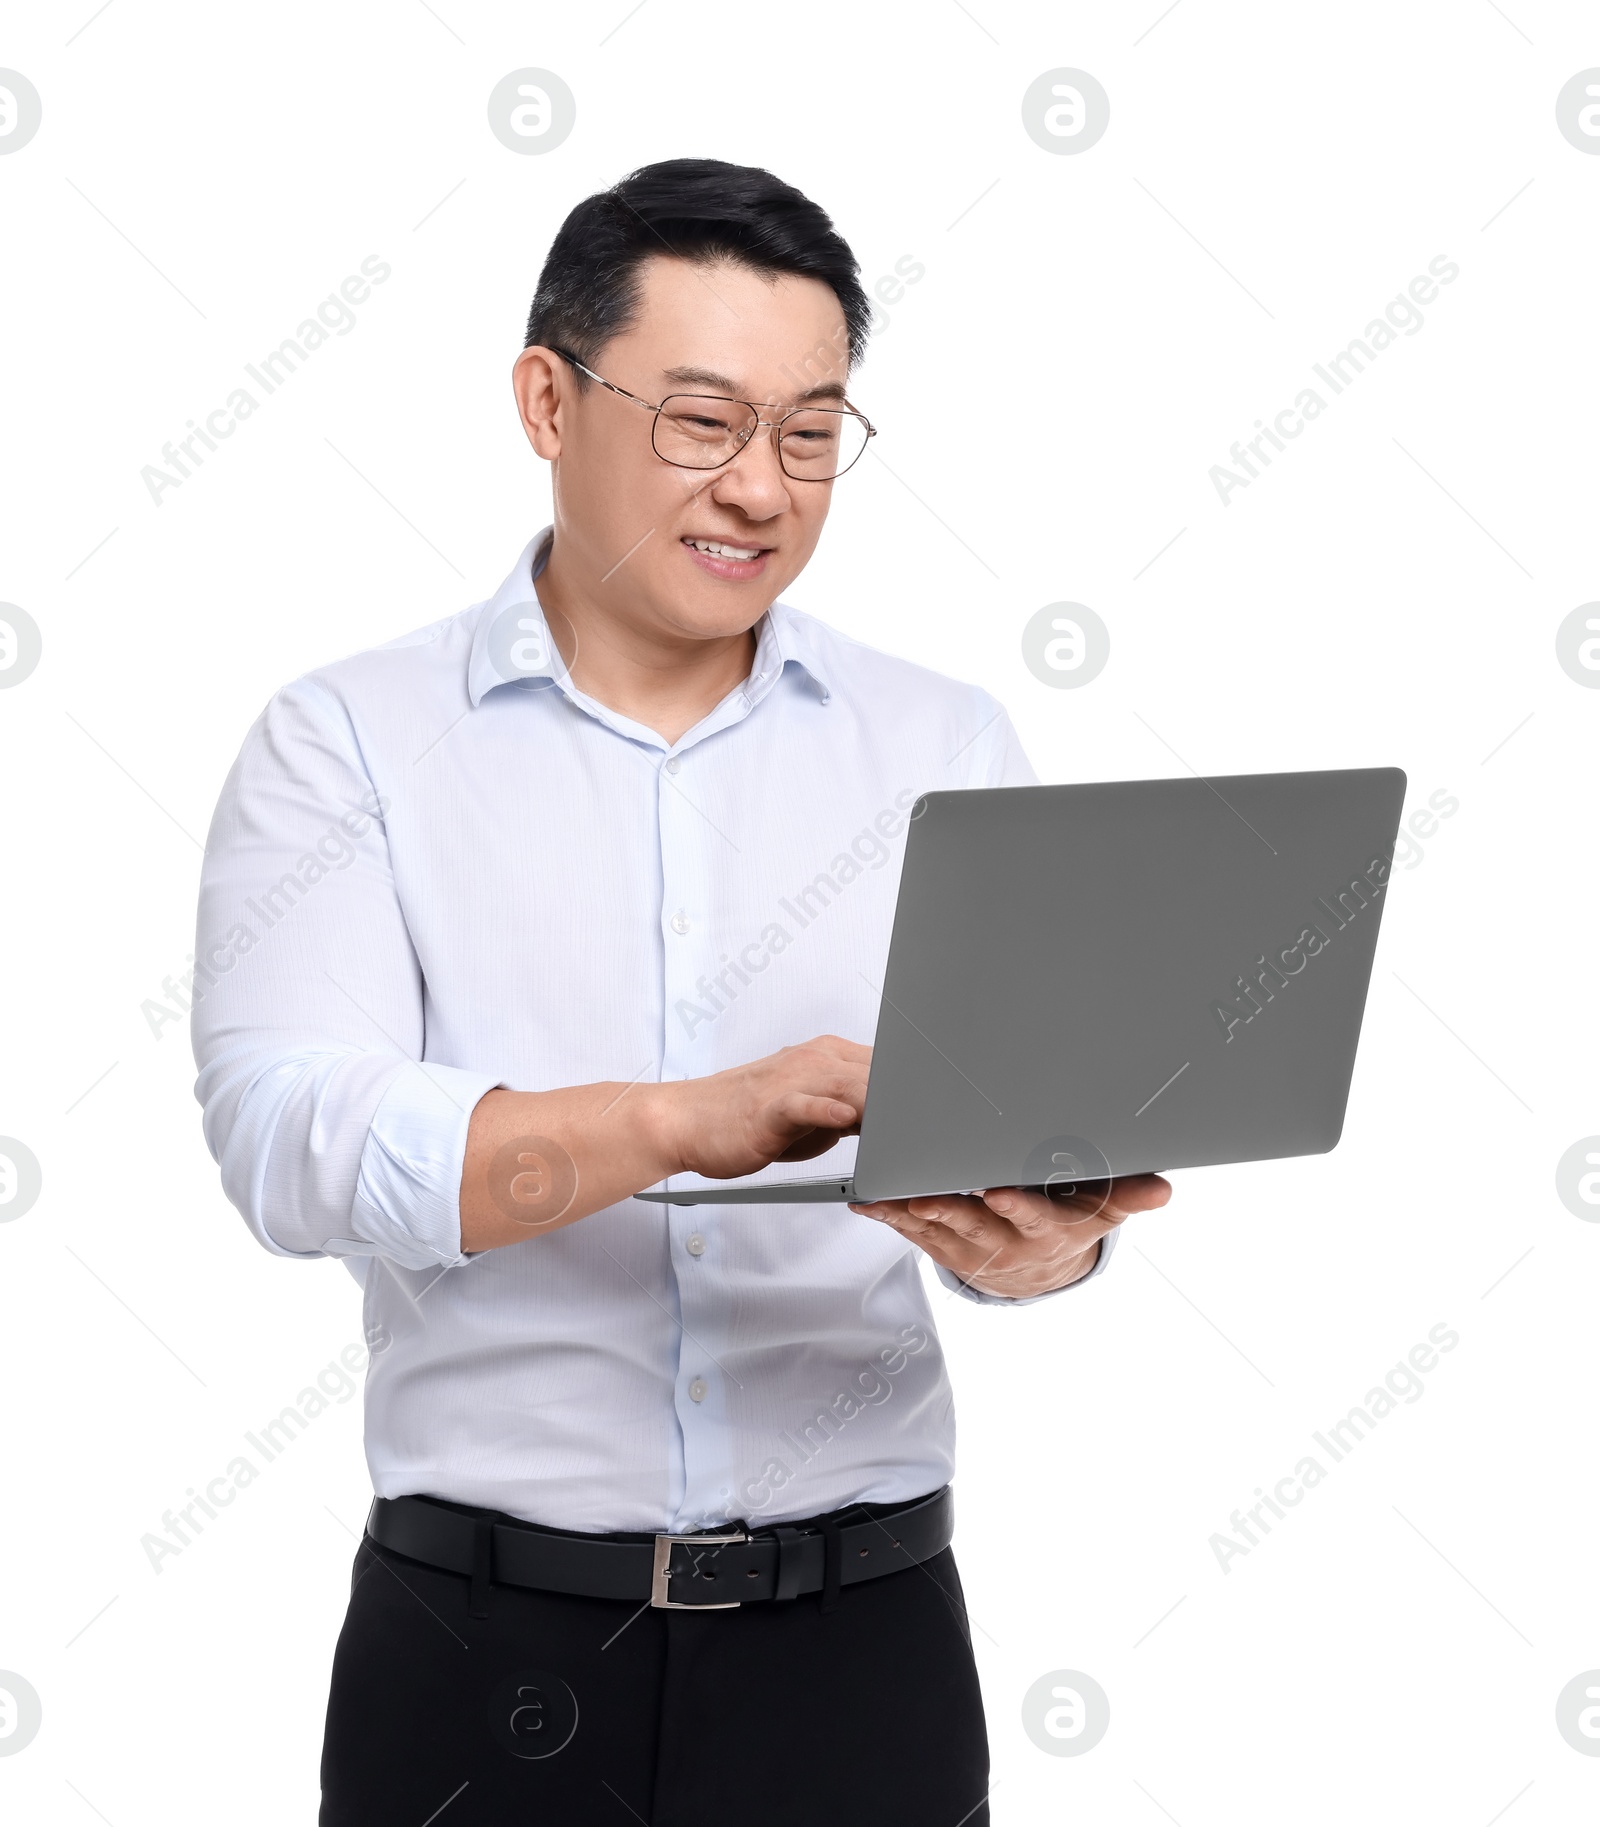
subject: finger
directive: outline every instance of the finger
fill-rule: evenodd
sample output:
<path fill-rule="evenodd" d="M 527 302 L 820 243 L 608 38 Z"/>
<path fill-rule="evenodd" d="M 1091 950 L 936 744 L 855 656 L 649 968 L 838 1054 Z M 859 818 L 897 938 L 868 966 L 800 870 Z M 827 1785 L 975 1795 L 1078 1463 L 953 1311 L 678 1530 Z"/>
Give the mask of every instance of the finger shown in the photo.
<path fill-rule="evenodd" d="M 833 1149 L 843 1138 L 859 1134 L 859 1126 L 838 1129 L 810 1129 L 771 1156 L 774 1162 L 797 1162 L 808 1161 Z"/>
<path fill-rule="evenodd" d="M 961 1196 L 939 1196 L 910 1199 L 906 1204 L 911 1217 L 940 1226 L 973 1246 L 990 1248 L 1009 1240 L 1008 1227 L 996 1218 L 979 1198 Z"/>
<path fill-rule="evenodd" d="M 843 1130 L 856 1125 L 859 1119 L 859 1105 L 834 1095 L 820 1095 L 792 1090 L 780 1096 L 771 1108 L 781 1126 L 798 1134 L 811 1129 Z"/>
<path fill-rule="evenodd" d="M 1113 1182 L 1113 1202 L 1127 1213 L 1161 1208 L 1169 1202 L 1172 1195 L 1172 1184 L 1159 1174 L 1146 1173 L 1121 1177 Z"/>
<path fill-rule="evenodd" d="M 849 1103 L 859 1112 L 865 1098 L 867 1079 L 865 1071 L 848 1069 L 818 1074 L 813 1082 L 805 1087 L 815 1095 L 828 1095 Z"/>
<path fill-rule="evenodd" d="M 915 1217 L 910 1210 L 911 1199 L 881 1199 L 869 1204 L 854 1204 L 849 1209 L 884 1224 L 965 1281 L 992 1268 L 996 1259 L 1004 1256 L 1011 1233 L 994 1241 L 972 1242 L 938 1220 Z M 1006 1231 L 1005 1226 L 997 1226 L 997 1230 Z"/>
<path fill-rule="evenodd" d="M 852 1204 L 851 1209 L 885 1224 L 915 1239 L 920 1234 L 933 1228 L 930 1221 L 912 1216 L 906 1200 L 882 1200 L 873 1202 Z"/>
<path fill-rule="evenodd" d="M 978 1221 L 989 1229 L 975 1237 L 964 1236 L 949 1219 L 963 1216 L 947 1210 L 957 1201 L 918 1199 L 852 1204 L 851 1209 L 882 1222 L 926 1252 L 932 1259 L 965 1278 L 989 1268 L 1018 1241 L 1009 1227 L 985 1215 Z M 928 1215 L 935 1207 L 947 1212 L 942 1218 Z M 959 1202 L 983 1211 L 977 1200 Z"/>
<path fill-rule="evenodd" d="M 872 1051 L 871 1047 L 832 1034 L 820 1035 L 802 1045 L 827 1054 L 832 1058 L 844 1060 L 863 1067 L 869 1063 Z"/>
<path fill-rule="evenodd" d="M 1170 1183 L 1154 1173 L 1123 1177 L 1107 1182 L 1100 1182 L 1063 1202 L 1108 1217 L 1113 1223 L 1119 1223 L 1137 1212 L 1161 1208 L 1170 1200 L 1172 1189 Z"/>
<path fill-rule="evenodd" d="M 1146 1209 L 1147 1204 L 1164 1202 L 1140 1193 L 1134 1182 L 1155 1176 L 1129 1176 L 1122 1179 L 1104 1179 L 1046 1186 L 1041 1195 L 1061 1213 L 1061 1222 L 1076 1223 L 1076 1215 L 1091 1217 L 1105 1216 L 1110 1223 L 1118 1223 L 1137 1210 Z M 1033 1192 L 1031 1188 L 1009 1190 Z"/>
<path fill-rule="evenodd" d="M 1121 1215 L 1099 1200 L 1086 1201 L 1082 1206 L 1070 1199 L 1056 1199 L 1028 1188 L 1006 1187 L 989 1189 L 982 1196 L 985 1206 L 1010 1224 L 1021 1237 L 1035 1241 L 1063 1230 L 1070 1230 L 1074 1240 L 1084 1247 L 1121 1221 Z"/>
<path fill-rule="evenodd" d="M 865 1100 L 867 1076 L 865 1072 L 848 1067 L 830 1058 L 826 1063 L 819 1061 L 797 1062 L 801 1069 L 786 1069 L 773 1089 L 777 1095 L 783 1095 L 782 1087 L 799 1094 L 823 1098 L 831 1098 L 850 1105 L 857 1115 Z"/>
<path fill-rule="evenodd" d="M 939 1233 L 940 1227 L 928 1217 L 915 1214 L 909 1209 L 908 1202 L 898 1201 L 892 1203 L 883 1217 L 885 1222 L 901 1234 L 922 1245 Z"/>
<path fill-rule="evenodd" d="M 1086 1179 L 1072 1181 L 1056 1180 L 1046 1184 L 1042 1190 L 1043 1196 L 1064 1209 L 1092 1215 L 1115 1207 L 1115 1181 L 1109 1178 Z"/>
<path fill-rule="evenodd" d="M 960 1201 L 954 1198 L 923 1196 L 915 1198 L 878 1202 L 869 1214 L 879 1217 L 904 1233 L 917 1239 L 942 1234 L 956 1238 L 972 1227 L 970 1216 L 959 1213 L 954 1209 Z"/>

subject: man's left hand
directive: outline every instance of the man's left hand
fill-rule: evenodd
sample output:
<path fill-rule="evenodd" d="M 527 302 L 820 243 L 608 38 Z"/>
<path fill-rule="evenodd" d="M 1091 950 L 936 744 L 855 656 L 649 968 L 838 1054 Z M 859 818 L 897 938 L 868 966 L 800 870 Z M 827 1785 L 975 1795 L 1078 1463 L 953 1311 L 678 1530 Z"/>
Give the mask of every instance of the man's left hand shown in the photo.
<path fill-rule="evenodd" d="M 931 1196 L 852 1205 L 851 1210 L 886 1223 L 978 1291 L 1011 1298 L 1024 1298 L 1056 1290 L 1088 1274 L 1097 1262 L 1101 1239 L 1135 1212 L 1164 1207 L 1171 1195 L 1171 1184 L 1157 1174 L 1150 1173 L 1076 1184 L 1069 1190 L 1046 1192 L 1015 1187 L 990 1189 L 980 1194 Z"/>

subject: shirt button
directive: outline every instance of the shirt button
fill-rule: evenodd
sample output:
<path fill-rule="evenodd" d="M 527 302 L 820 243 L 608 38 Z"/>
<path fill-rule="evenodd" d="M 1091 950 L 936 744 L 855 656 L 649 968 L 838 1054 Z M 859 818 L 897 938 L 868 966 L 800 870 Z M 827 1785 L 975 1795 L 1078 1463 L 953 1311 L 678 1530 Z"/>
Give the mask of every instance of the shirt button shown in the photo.
<path fill-rule="evenodd" d="M 669 758 L 665 764 L 666 771 L 672 775 L 676 775 L 680 771 L 681 765 L 681 761 L 679 757 L 674 756 Z"/>
<path fill-rule="evenodd" d="M 703 1255 L 706 1247 L 705 1238 L 697 1233 L 690 1235 L 686 1241 L 686 1247 L 689 1253 L 696 1257 Z"/>
<path fill-rule="evenodd" d="M 684 911 L 680 910 L 672 916 L 670 924 L 673 931 L 680 936 L 687 934 L 689 930 L 689 921 Z"/>
<path fill-rule="evenodd" d="M 703 1401 L 708 1391 L 708 1386 L 704 1379 L 697 1377 L 689 1384 L 689 1393 L 693 1401 L 699 1403 Z"/>

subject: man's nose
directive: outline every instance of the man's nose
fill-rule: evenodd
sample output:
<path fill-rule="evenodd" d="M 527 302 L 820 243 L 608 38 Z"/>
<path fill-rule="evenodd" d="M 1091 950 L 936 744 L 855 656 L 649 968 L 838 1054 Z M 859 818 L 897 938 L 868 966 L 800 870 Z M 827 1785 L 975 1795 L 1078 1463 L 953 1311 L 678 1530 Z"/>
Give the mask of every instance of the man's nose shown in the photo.
<path fill-rule="evenodd" d="M 779 460 L 776 421 L 758 420 L 757 426 L 738 455 L 720 471 L 712 493 L 716 500 L 739 506 L 754 518 L 772 517 L 786 510 L 791 503 L 789 483 Z"/>

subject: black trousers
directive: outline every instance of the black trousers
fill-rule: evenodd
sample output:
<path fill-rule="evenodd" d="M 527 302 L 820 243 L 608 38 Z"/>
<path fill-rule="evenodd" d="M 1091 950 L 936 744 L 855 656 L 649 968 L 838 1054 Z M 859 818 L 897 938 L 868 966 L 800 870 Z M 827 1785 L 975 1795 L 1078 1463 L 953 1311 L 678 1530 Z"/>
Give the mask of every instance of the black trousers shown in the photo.
<path fill-rule="evenodd" d="M 716 1611 L 684 1612 L 494 1585 L 486 1619 L 470 1618 L 468 1577 L 435 1570 L 364 1540 L 355 1557 L 350 1604 L 335 1652 L 322 1763 L 321 1827 L 631 1827 L 710 1827 L 749 1820 L 776 1827 L 988 1827 L 988 1745 L 962 1590 L 950 1549 L 919 1566 L 837 1591 Z"/>

